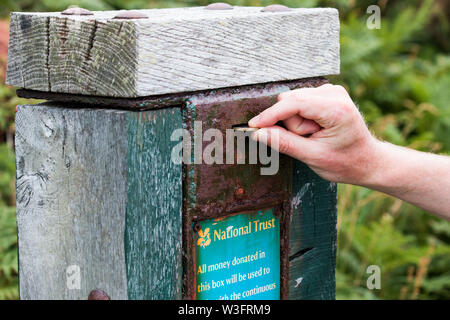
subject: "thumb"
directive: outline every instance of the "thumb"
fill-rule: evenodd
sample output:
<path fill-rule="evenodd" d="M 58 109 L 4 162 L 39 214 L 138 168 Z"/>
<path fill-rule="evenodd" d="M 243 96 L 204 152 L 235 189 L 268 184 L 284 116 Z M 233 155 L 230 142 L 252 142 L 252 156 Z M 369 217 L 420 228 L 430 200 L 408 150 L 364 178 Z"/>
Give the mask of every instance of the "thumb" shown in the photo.
<path fill-rule="evenodd" d="M 273 126 L 271 127 L 261 128 L 251 134 L 251 138 L 267 145 L 279 152 L 290 156 L 299 160 L 307 162 L 307 161 L 311 156 L 311 152 L 315 149 L 314 142 L 307 138 L 298 135 L 278 126 Z"/>

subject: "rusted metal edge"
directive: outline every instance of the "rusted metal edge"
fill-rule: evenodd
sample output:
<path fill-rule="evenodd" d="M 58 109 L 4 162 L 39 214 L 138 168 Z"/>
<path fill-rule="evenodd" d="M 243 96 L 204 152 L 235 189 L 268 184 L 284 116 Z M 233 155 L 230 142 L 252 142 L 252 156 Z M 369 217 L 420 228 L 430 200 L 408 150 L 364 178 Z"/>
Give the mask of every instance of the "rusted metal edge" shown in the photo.
<path fill-rule="evenodd" d="M 212 96 L 225 93 L 236 94 L 251 88 L 263 88 L 281 84 L 286 85 L 289 89 L 293 89 L 299 87 L 306 83 L 315 85 L 314 83 L 320 84 L 324 82 L 325 77 L 313 77 L 294 80 L 275 82 L 270 82 L 262 84 L 223 88 L 209 90 L 186 92 L 171 94 L 158 95 L 135 98 L 119 98 L 87 95 L 47 92 L 25 89 L 21 88 L 16 91 L 17 96 L 22 98 L 47 100 L 56 102 L 69 103 L 86 107 L 101 108 L 122 109 L 136 111 L 140 111 L 165 108 L 177 106 L 181 106 L 183 102 L 195 95 Z"/>
<path fill-rule="evenodd" d="M 281 212 L 280 223 L 280 300 L 287 300 L 289 295 L 289 256 L 290 224 L 292 219 L 292 215 L 291 206 L 290 200 L 284 200 L 279 208 Z"/>
<path fill-rule="evenodd" d="M 183 299 L 196 299 L 196 272 L 197 256 L 195 242 L 195 233 L 193 228 L 196 222 L 206 219 L 228 216 L 246 211 L 250 211 L 271 207 L 275 208 L 280 217 L 280 299 L 288 299 L 289 291 L 289 236 L 291 217 L 291 207 L 290 194 L 292 186 L 292 181 L 290 181 L 288 189 L 279 191 L 273 190 L 262 196 L 238 197 L 231 201 L 198 202 L 196 198 L 188 201 L 188 196 L 191 191 L 191 187 L 199 172 L 193 166 L 184 164 L 183 169 L 183 269 Z M 284 86 L 286 90 L 307 87 L 316 87 L 329 82 L 323 77 L 315 77 L 293 81 L 270 83 L 254 86 L 241 87 L 215 90 L 207 92 L 197 92 L 181 105 L 184 112 L 184 120 L 185 128 L 192 132 L 192 123 L 196 120 L 205 120 L 205 114 L 199 115 L 200 106 L 206 107 L 242 100 L 250 104 L 249 100 L 257 100 L 264 97 L 272 97 L 276 103 L 276 95 Z M 260 102 L 269 105 L 264 99 Z M 224 106 L 227 110 L 234 108 Z M 228 128 L 233 126 L 230 122 Z M 293 174 L 289 174 L 290 180 Z M 189 176 L 188 172 L 194 176 Z M 201 179 L 209 179 L 204 177 Z"/>

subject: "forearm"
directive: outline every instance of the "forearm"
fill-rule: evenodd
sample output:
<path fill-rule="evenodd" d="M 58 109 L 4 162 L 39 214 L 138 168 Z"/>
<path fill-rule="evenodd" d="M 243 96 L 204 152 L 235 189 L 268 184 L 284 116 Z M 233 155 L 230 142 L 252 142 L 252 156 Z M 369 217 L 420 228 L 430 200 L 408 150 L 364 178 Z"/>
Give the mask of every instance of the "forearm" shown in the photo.
<path fill-rule="evenodd" d="M 413 204 L 429 212 L 450 220 L 450 157 L 421 152 L 397 146 L 388 143 L 377 141 L 370 172 L 360 184 L 363 186 L 377 190 L 391 195 Z"/>
<path fill-rule="evenodd" d="M 370 133 L 363 118 L 348 94 L 343 87 L 328 84 L 315 88 L 304 88 L 281 93 L 277 103 L 249 121 L 251 127 L 262 128 L 252 133 L 252 138 L 267 143 L 281 152 L 304 162 L 321 177 L 330 181 L 360 185 L 386 193 L 411 203 L 432 213 L 450 220 L 450 157 L 420 152 L 378 141 Z M 275 125 L 282 119 L 286 129 Z"/>

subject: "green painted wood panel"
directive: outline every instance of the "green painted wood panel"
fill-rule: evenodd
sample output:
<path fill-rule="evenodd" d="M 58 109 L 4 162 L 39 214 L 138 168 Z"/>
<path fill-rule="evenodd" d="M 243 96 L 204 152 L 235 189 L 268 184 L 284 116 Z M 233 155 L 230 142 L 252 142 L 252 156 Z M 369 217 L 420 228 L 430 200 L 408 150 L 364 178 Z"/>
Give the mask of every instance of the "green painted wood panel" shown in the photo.
<path fill-rule="evenodd" d="M 128 178 L 127 191 L 128 198 L 126 210 L 125 239 L 125 254 L 128 285 L 128 299 L 181 299 L 182 267 L 181 252 L 182 208 L 182 167 L 171 160 L 171 150 L 176 142 L 169 141 L 172 131 L 181 127 L 181 111 L 178 107 L 158 110 L 134 113 L 128 112 L 127 157 Z"/>
<path fill-rule="evenodd" d="M 312 299 L 335 299 L 336 239 L 337 235 L 336 225 L 337 217 L 336 207 L 337 201 L 336 184 L 323 180 L 304 164 L 298 161 L 294 161 L 293 172 L 292 211 L 292 217 L 290 229 L 290 243 L 289 292 L 289 299 L 297 300 Z"/>

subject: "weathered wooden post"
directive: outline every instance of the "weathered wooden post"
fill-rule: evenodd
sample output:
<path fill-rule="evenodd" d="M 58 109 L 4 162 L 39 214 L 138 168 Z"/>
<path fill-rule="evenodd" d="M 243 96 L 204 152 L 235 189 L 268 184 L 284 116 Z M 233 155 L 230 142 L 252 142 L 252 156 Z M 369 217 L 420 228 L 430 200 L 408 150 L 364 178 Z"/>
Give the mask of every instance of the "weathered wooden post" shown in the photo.
<path fill-rule="evenodd" d="M 278 174 L 261 176 L 262 164 L 239 164 L 227 162 L 211 164 L 173 161 L 174 148 L 181 143 L 172 136 L 177 129 L 186 129 L 196 153 L 197 121 L 206 129 L 214 128 L 224 135 L 235 125 L 244 123 L 276 101 L 277 94 L 288 89 L 317 86 L 327 82 L 321 76 L 339 73 L 339 13 L 334 9 L 289 9 L 283 6 L 255 7 L 232 7 L 221 3 L 206 7 L 112 12 L 91 12 L 81 9 L 70 9 L 60 13 L 12 13 L 7 83 L 22 88 L 18 95 L 50 100 L 42 104 L 19 106 L 16 115 L 17 203 L 19 244 L 20 294 L 22 299 L 159 299 L 334 299 L 335 289 L 336 219 L 336 186 L 321 179 L 302 163 L 281 155 Z M 205 138 L 199 145 L 204 148 L 209 144 Z M 236 147 L 227 145 L 227 152 Z"/>

